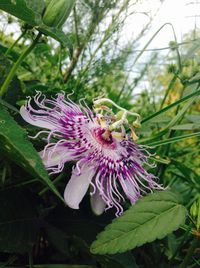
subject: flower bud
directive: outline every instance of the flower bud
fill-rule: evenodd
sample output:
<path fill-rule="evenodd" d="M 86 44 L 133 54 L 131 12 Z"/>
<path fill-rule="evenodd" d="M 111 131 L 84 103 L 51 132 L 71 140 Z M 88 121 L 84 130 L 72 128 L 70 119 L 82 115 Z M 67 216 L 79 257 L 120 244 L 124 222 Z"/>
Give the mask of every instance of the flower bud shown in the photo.
<path fill-rule="evenodd" d="M 61 28 L 67 19 L 75 3 L 75 0 L 47 0 L 47 6 L 45 12 L 43 16 L 43 23 L 51 27 Z"/>

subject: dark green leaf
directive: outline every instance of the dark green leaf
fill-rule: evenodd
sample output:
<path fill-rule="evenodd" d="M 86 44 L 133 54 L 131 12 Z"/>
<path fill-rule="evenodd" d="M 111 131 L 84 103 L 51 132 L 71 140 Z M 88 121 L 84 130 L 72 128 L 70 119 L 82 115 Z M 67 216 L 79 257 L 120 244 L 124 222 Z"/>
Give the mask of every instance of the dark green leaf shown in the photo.
<path fill-rule="evenodd" d="M 20 19 L 33 26 L 39 25 L 42 22 L 41 17 L 42 12 L 44 8 L 44 1 L 42 0 L 33 0 L 35 1 L 29 0 L 1 0 L 0 3 L 0 9 L 1 9 L 14 16 Z"/>
<path fill-rule="evenodd" d="M 8 62 L 8 59 L 4 56 L 3 55 L 8 49 L 8 47 L 4 46 L 1 44 L 0 45 L 0 55 L 1 53 L 0 59 L 1 63 L 0 65 L 5 68 L 5 63 L 2 62 L 3 61 L 5 62 L 7 60 Z M 19 58 L 20 54 L 13 50 L 11 51 L 10 52 L 8 56 L 10 61 L 11 60 L 13 62 L 17 62 L 15 61 Z M 24 62 L 21 63 L 21 66 L 31 72 L 32 72 L 31 68 L 28 64 L 28 63 L 24 61 Z"/>
<path fill-rule="evenodd" d="M 15 188 L 15 189 L 0 190 L 0 251 L 7 252 L 26 252 L 31 249 L 36 238 L 37 233 L 39 226 L 39 220 L 37 217 L 36 212 L 34 208 L 34 203 L 32 199 L 28 193 Z"/>
<path fill-rule="evenodd" d="M 119 254 L 118 254 L 107 256 L 103 259 L 106 259 L 104 264 L 101 260 L 100 262 L 104 265 L 101 265 L 106 268 L 114 268 L 112 267 L 119 268 L 139 268 L 135 261 L 133 254 L 130 252 L 125 252 L 127 253 Z"/>
<path fill-rule="evenodd" d="M 84 213 L 83 209 L 81 209 L 77 211 L 72 210 L 67 207 L 59 206 L 57 206 L 48 216 L 47 220 L 49 224 L 53 227 L 56 227 L 58 231 L 59 230 L 63 232 L 63 237 L 62 241 L 59 242 L 61 243 L 65 243 L 64 240 L 66 236 L 75 236 L 83 239 L 89 244 L 93 241 L 98 233 L 99 232 L 103 229 L 102 227 L 102 223 L 98 222 L 99 218 L 92 215 L 87 217 L 86 212 Z M 52 230 L 48 229 L 47 230 L 49 235 L 51 234 L 53 237 L 53 232 L 49 232 Z M 101 219 L 104 215 L 100 217 Z M 55 231 L 56 233 L 56 228 Z"/>
<path fill-rule="evenodd" d="M 60 252 L 66 255 L 70 253 L 68 253 L 69 246 L 68 237 L 69 237 L 66 233 L 59 229 L 49 224 L 46 224 L 45 229 L 48 239 L 48 240 L 54 247 L 55 248 Z"/>
<path fill-rule="evenodd" d="M 47 173 L 37 152 L 34 148 L 30 141 L 27 140 L 24 130 L 18 125 L 1 104 L 0 105 L 0 146 L 6 153 L 10 158 L 25 169 L 32 175 L 41 179 L 43 183 L 45 183 L 61 200 L 62 198 L 55 187 L 52 182 L 49 178 Z"/>
<path fill-rule="evenodd" d="M 159 192 L 149 195 L 141 199 L 120 217 L 114 220 L 111 224 L 106 227 L 104 231 L 97 236 L 97 240 L 91 245 L 91 252 L 97 254 L 113 254 L 123 252 L 153 241 L 156 239 L 161 239 L 170 233 L 178 229 L 180 225 L 184 223 L 186 216 L 186 209 L 182 206 L 174 193 L 167 191 Z"/>
<path fill-rule="evenodd" d="M 44 1 L 40 0 L 34 0 L 36 1 L 28 0 L 4 0 L 0 1 L 0 9 L 1 9 L 33 26 L 39 26 L 38 30 L 47 35 L 62 43 L 64 45 L 68 45 L 70 41 L 66 34 L 61 30 L 57 28 L 51 27 L 46 26 L 42 21 L 42 13 L 44 9 L 45 6 Z"/>
<path fill-rule="evenodd" d="M 34 268 L 93 268 L 93 266 L 87 265 L 78 265 L 62 264 L 37 264 L 39 265 L 34 265 Z"/>

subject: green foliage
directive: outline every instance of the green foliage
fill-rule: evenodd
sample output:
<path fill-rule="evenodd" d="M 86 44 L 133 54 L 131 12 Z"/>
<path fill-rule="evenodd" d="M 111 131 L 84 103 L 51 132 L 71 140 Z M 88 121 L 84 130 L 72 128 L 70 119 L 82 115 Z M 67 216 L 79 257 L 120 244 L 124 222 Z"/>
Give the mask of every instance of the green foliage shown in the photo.
<path fill-rule="evenodd" d="M 199 98 L 200 94 L 200 53 L 199 38 L 200 34 L 197 29 L 185 36 L 182 43 L 177 42 L 175 31 L 170 23 L 163 24 L 144 45 L 143 39 L 151 24 L 151 18 L 137 36 L 128 41 L 121 37 L 127 19 L 141 13 L 141 6 L 138 14 L 138 3 L 144 1 L 116 0 L 107 1 L 103 0 L 96 1 L 90 0 L 76 1 L 70 14 L 66 14 L 63 9 L 58 15 L 67 15 L 61 18 L 47 8 L 51 0 L 0 0 L 0 9 L 6 12 L 0 12 L 0 83 L 3 93 L 0 101 L 0 267 L 35 267 L 40 268 L 57 267 L 85 268 L 96 267 L 102 268 L 177 267 L 199 267 L 199 251 L 194 236 L 199 237 L 199 220 L 196 213 L 200 187 L 200 114 Z M 136 129 L 138 144 L 151 146 L 148 150 L 152 153 L 151 160 L 158 165 L 152 171 L 158 178 L 159 182 L 171 191 L 157 192 L 143 197 L 132 207 L 127 200 L 122 204 L 126 212 L 116 220 L 112 209 L 98 217 L 92 214 L 88 197 L 84 198 L 79 211 L 72 210 L 64 205 L 62 197 L 66 183 L 70 179 L 72 168 L 71 162 L 66 164 L 62 174 L 49 177 L 37 152 L 43 150 L 45 142 L 42 134 L 32 141 L 28 136 L 37 135 L 38 129 L 29 125 L 25 125 L 19 115 L 19 108 L 26 102 L 26 97 L 35 95 L 37 89 L 49 97 L 53 97 L 62 90 L 67 94 L 75 93 L 71 97 L 76 103 L 83 97 L 90 108 L 93 104 L 93 99 L 102 96 L 110 98 L 119 105 L 141 115 L 141 128 Z M 166 49 L 147 49 L 160 31 L 164 31 L 167 26 L 172 30 L 174 38 Z M 6 29 L 7 25 L 14 30 L 10 35 Z M 75 1 L 62 1 L 67 5 Z M 193 204 L 193 213 L 188 213 Z M 178 196 L 184 201 L 180 203 Z M 45 11 L 48 18 L 44 18 Z"/>
<path fill-rule="evenodd" d="M 47 6 L 43 16 L 43 23 L 49 26 L 53 26 L 57 28 L 61 28 L 67 19 L 75 3 L 75 0 L 70 0 L 66 1 L 60 0 L 51 0 Z"/>
<path fill-rule="evenodd" d="M 4 0 L 6 1 L 1 1 L 0 5 L 0 9 L 1 9 L 18 18 L 22 20 L 26 23 L 32 26 L 37 26 L 40 31 L 48 35 L 62 43 L 64 45 L 68 44 L 68 39 L 63 32 L 56 27 L 52 26 L 53 27 L 49 27 L 49 26 L 44 24 L 42 20 L 42 14 L 44 10 L 45 6 L 44 1 L 42 0 L 31 1 L 29 0 L 18 0 L 14 1 L 10 0 Z"/>
<path fill-rule="evenodd" d="M 1 9 L 11 14 L 24 21 L 33 26 L 36 26 L 40 24 L 41 22 L 41 18 L 44 7 L 45 7 L 44 2 L 43 0 L 32 1 L 28 0 L 13 0 L 15 1 L 9 0 L 2 0 L 0 4 L 0 9 Z"/>
<path fill-rule="evenodd" d="M 8 156 L 10 158 L 18 164 L 24 168 L 31 174 L 41 179 L 42 182 L 49 186 L 49 187 L 62 201 L 62 198 L 49 178 L 47 173 L 37 152 L 33 147 L 30 141 L 27 140 L 25 131 L 18 125 L 1 104 L 0 105 L 0 144 L 1 150 L 3 150 Z"/>
<path fill-rule="evenodd" d="M 35 202 L 34 198 L 31 198 L 27 191 L 13 189 L 9 189 L 5 190 L 1 189 L 0 194 L 0 247 L 0 251 L 5 252 L 18 252 L 22 253 L 27 252 L 31 250 L 36 239 L 37 234 L 40 226 L 40 222 L 37 216 L 37 212 L 35 206 Z"/>
<path fill-rule="evenodd" d="M 142 245 L 145 243 L 154 241 L 156 239 L 161 239 L 173 231 L 180 227 L 181 224 L 184 224 L 186 216 L 186 210 L 179 202 L 176 195 L 170 192 L 166 191 L 164 192 L 157 192 L 141 199 L 137 203 L 124 213 L 124 215 L 114 220 L 111 224 L 106 227 L 105 231 L 99 234 L 96 241 L 95 240 L 91 246 L 91 251 L 95 254 L 114 254 L 120 252 L 126 252 L 126 251 Z"/>

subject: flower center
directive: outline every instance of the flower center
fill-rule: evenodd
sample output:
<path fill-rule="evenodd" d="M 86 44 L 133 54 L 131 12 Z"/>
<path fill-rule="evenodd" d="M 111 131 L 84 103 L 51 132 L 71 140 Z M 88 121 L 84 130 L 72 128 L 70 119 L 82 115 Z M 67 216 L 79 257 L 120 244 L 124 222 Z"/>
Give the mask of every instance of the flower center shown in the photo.
<path fill-rule="evenodd" d="M 92 130 L 92 134 L 96 141 L 100 144 L 101 144 L 101 146 L 105 148 L 114 149 L 116 148 L 116 144 L 114 139 L 113 138 L 111 133 L 108 129 L 104 128 L 102 128 L 98 127 L 100 128 L 95 128 Z"/>

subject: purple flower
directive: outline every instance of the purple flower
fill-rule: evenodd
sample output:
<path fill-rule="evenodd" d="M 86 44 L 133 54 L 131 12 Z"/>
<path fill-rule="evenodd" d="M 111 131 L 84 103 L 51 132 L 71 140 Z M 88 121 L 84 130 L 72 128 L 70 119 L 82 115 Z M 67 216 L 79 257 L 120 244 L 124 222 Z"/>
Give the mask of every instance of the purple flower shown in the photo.
<path fill-rule="evenodd" d="M 124 125 L 128 124 L 126 117 L 127 111 L 121 107 L 121 112 L 116 115 L 106 106 L 101 105 L 97 108 L 95 113 L 87 107 L 85 103 L 78 105 L 71 101 L 68 97 L 66 101 L 63 93 L 58 94 L 56 99 L 48 99 L 38 91 L 33 100 L 29 96 L 26 106 L 22 106 L 20 112 L 24 120 L 33 125 L 46 129 L 39 132 L 35 137 L 41 134 L 45 134 L 47 143 L 43 150 L 39 153 L 47 170 L 52 174 L 58 173 L 62 171 L 66 162 L 71 161 L 77 162 L 73 169 L 71 178 L 67 184 L 64 194 L 64 198 L 67 205 L 76 210 L 89 188 L 91 199 L 91 205 L 94 212 L 99 215 L 105 210 L 114 207 L 116 208 L 116 216 L 122 215 L 123 210 L 121 203 L 125 200 L 123 192 L 133 205 L 142 194 L 151 189 L 162 189 L 162 187 L 156 183 L 156 177 L 145 170 L 144 165 L 152 166 L 148 162 L 149 154 L 144 146 L 137 145 L 130 136 L 126 134 Z M 31 105 L 34 101 L 34 107 Z M 120 107 L 115 104 L 118 109 Z"/>

